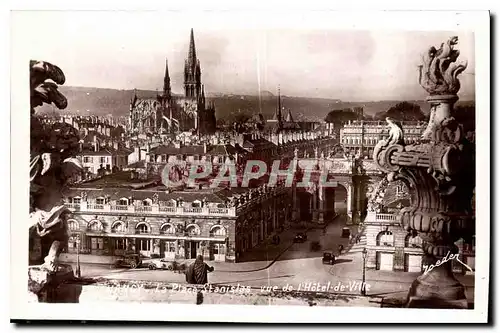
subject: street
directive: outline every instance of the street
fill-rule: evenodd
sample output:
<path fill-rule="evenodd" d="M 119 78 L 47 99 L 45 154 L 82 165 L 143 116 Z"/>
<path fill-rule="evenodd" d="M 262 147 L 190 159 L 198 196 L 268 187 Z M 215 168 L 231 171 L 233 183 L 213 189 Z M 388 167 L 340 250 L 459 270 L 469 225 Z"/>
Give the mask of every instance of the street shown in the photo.
<path fill-rule="evenodd" d="M 332 251 L 337 255 L 338 244 L 342 244 L 347 248 L 348 238 L 341 238 L 341 229 L 346 226 L 347 217 L 343 214 L 327 225 L 325 229 L 316 228 L 307 230 L 307 242 L 301 243 L 293 243 L 293 237 L 298 232 L 305 232 L 306 230 L 287 230 L 280 235 L 282 241 L 278 247 L 265 244 L 255 250 L 258 258 L 264 252 L 270 254 L 264 259 L 239 263 L 207 262 L 216 270 L 209 274 L 209 283 L 248 286 L 252 288 L 278 287 L 280 289 L 286 286 L 306 291 L 320 291 L 350 294 L 361 294 L 361 289 L 363 262 L 362 255 L 359 251 L 354 253 L 347 253 L 337 257 L 335 265 L 323 265 L 322 260 L 323 251 Z M 81 265 L 82 277 L 100 277 L 112 279 L 157 281 L 175 283 L 185 283 L 185 274 L 164 270 L 151 270 L 147 268 L 129 269 L 112 269 L 108 266 L 90 265 Z M 366 270 L 366 287 L 367 295 L 382 296 L 407 292 L 411 284 L 419 273 Z M 468 298 L 474 296 L 474 276 L 458 276 L 459 280 L 467 287 Z M 319 241 L 322 248 L 318 251 L 311 251 L 310 245 L 314 241 Z M 357 226 L 349 226 L 353 232 Z"/>

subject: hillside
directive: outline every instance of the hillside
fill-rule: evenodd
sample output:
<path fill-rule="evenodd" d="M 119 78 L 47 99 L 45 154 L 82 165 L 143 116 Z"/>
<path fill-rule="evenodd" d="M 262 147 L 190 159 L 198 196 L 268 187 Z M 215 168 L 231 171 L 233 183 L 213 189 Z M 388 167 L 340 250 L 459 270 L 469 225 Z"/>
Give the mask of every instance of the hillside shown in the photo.
<path fill-rule="evenodd" d="M 129 103 L 134 90 L 118 90 L 114 89 L 61 86 L 60 91 L 68 98 L 68 107 L 63 113 L 87 115 L 92 114 L 102 116 L 110 114 L 117 116 L 127 116 L 129 111 Z M 399 102 L 397 101 L 351 102 L 344 102 L 337 99 L 330 99 L 282 96 L 282 106 L 291 110 L 293 115 L 296 120 L 322 121 L 331 110 L 348 108 L 363 105 L 365 114 L 372 116 L 378 112 L 387 110 Z M 219 94 L 213 94 L 206 98 L 215 103 L 217 118 L 231 121 L 238 111 L 252 114 L 261 111 L 265 118 L 271 118 L 276 108 L 277 102 L 276 97 L 269 93 L 262 92 L 261 97 L 255 96 Z M 137 95 L 141 98 L 150 98 L 156 96 L 156 91 L 137 90 Z M 409 101 L 420 106 L 424 113 L 428 113 L 429 105 L 424 101 Z M 51 112 L 53 107 L 45 105 L 39 108 L 39 112 Z"/>

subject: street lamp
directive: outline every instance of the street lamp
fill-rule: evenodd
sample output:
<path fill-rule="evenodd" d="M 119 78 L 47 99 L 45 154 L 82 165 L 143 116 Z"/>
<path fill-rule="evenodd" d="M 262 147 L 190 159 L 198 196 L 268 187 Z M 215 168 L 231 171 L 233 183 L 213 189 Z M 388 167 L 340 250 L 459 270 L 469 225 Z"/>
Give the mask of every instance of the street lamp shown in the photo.
<path fill-rule="evenodd" d="M 361 294 L 364 296 L 366 296 L 365 276 L 366 262 L 367 252 L 366 247 L 365 247 L 362 252 L 363 262 L 362 280 L 361 290 Z"/>
<path fill-rule="evenodd" d="M 80 250 L 80 235 L 77 235 L 76 244 L 77 242 L 77 260 L 76 275 L 79 279 L 81 277 L 80 262 L 79 258 Z"/>

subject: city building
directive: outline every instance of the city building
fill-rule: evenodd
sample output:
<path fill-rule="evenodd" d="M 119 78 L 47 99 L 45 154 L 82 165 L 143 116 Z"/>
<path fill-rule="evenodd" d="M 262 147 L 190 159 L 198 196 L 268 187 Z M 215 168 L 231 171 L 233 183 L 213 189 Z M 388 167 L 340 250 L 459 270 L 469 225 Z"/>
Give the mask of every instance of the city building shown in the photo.
<path fill-rule="evenodd" d="M 388 138 L 389 134 L 389 129 L 388 124 L 384 121 L 368 121 L 358 120 L 354 121 L 350 121 L 340 129 L 340 143 L 346 153 L 355 154 L 359 151 L 362 151 L 363 155 L 371 158 L 375 146 L 380 140 Z M 401 122 L 404 133 L 404 139 L 406 143 L 414 143 L 420 140 L 421 135 L 428 124 L 424 122 Z"/>
<path fill-rule="evenodd" d="M 174 96 L 171 91 L 168 63 L 166 60 L 163 93 L 152 99 L 140 99 L 135 92 L 130 104 L 130 108 L 128 128 L 129 133 L 140 135 L 150 135 L 162 133 L 171 133 L 188 131 L 200 134 L 211 134 L 215 132 L 216 126 L 215 108 L 212 102 L 207 104 L 205 96 L 204 87 L 201 81 L 201 66 L 196 54 L 193 30 L 191 30 L 189 49 L 188 56 L 185 62 L 184 73 L 184 96 Z"/>
<path fill-rule="evenodd" d="M 422 249 L 423 240 L 417 235 L 405 230 L 399 219 L 399 213 L 403 207 L 409 206 L 410 196 L 406 185 L 400 181 L 389 183 L 384 178 L 372 192 L 368 205 L 368 211 L 364 221 L 367 255 L 366 267 L 370 269 L 390 271 L 423 272 L 427 264 Z M 456 244 L 459 250 L 459 259 L 474 269 L 475 265 L 475 241 L 473 236 L 472 241 L 465 242 L 462 238 Z M 471 274 L 460 262 L 453 260 L 453 269 L 454 273 Z"/>
<path fill-rule="evenodd" d="M 71 236 L 65 255 L 73 256 L 77 249 L 77 239 L 81 240 L 79 251 L 82 261 L 103 262 L 112 262 L 116 257 L 128 252 L 138 253 L 146 257 L 156 257 L 172 259 L 194 259 L 198 255 L 203 255 L 208 260 L 235 262 L 240 260 L 244 253 L 272 235 L 289 221 L 291 214 L 291 202 L 290 189 L 281 185 L 271 188 L 264 185 L 251 189 L 245 188 L 187 189 L 173 190 L 160 185 L 157 179 L 143 180 L 136 178 L 133 172 L 122 172 L 84 183 L 68 190 L 64 193 L 66 204 L 73 214 L 68 223 Z"/>

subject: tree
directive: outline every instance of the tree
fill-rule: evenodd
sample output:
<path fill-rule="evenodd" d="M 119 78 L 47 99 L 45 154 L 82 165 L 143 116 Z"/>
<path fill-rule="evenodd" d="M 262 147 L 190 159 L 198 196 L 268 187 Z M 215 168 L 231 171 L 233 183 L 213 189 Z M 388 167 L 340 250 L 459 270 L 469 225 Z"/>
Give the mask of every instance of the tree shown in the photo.
<path fill-rule="evenodd" d="M 426 120 L 426 117 L 422 111 L 419 105 L 405 101 L 397 104 L 393 106 L 388 110 L 384 112 L 380 112 L 375 115 L 375 120 L 385 120 L 386 117 L 390 117 L 396 120 L 403 121 L 422 121 Z"/>
<path fill-rule="evenodd" d="M 336 109 L 338 110 L 333 110 L 325 117 L 325 121 L 328 123 L 344 123 L 351 120 L 359 120 L 359 115 L 352 110 L 350 109 Z"/>

